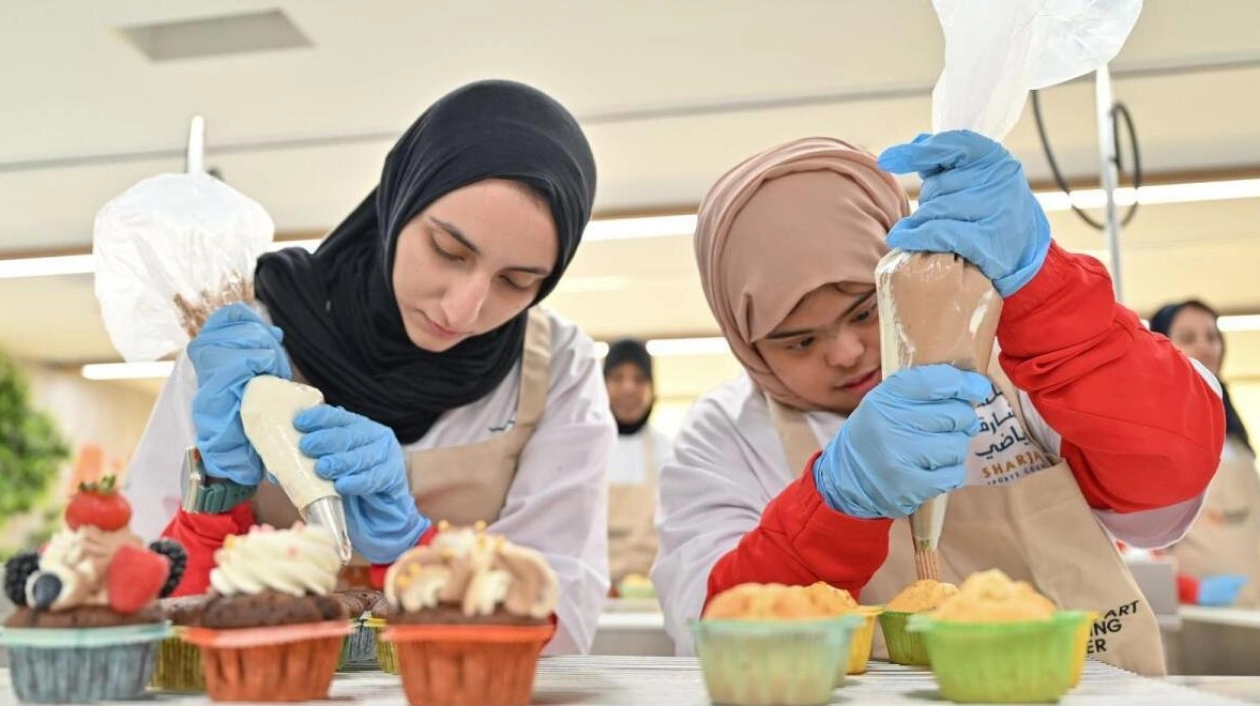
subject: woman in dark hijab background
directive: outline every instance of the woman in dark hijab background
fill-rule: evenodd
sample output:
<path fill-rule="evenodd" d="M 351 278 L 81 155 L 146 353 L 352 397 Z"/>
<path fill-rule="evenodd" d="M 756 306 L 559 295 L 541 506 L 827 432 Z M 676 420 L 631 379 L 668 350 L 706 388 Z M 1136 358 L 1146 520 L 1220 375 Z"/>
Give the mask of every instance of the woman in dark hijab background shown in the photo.
<path fill-rule="evenodd" d="M 1234 406 L 1221 374 L 1225 345 L 1218 324 L 1219 314 L 1204 302 L 1194 299 L 1163 306 L 1150 319 L 1150 329 L 1169 338 L 1178 349 L 1210 370 L 1220 382 L 1225 411 L 1226 439 L 1220 466 L 1206 493 L 1203 510 L 1187 535 L 1169 550 L 1179 561 L 1179 590 L 1183 603 L 1260 608 L 1260 482 L 1247 429 Z"/>
<path fill-rule="evenodd" d="M 604 377 L 618 433 L 609 470 L 609 525 L 608 532 L 610 576 L 617 593 L 630 597 L 650 592 L 650 581 L 647 576 L 655 559 L 658 545 L 654 522 L 658 500 L 657 481 L 660 470 L 670 454 L 672 439 L 649 423 L 656 398 L 652 356 L 643 342 L 633 339 L 622 339 L 611 344 L 604 363 Z"/>
<path fill-rule="evenodd" d="M 292 377 L 320 389 L 327 403 L 297 414 L 301 453 L 315 460 L 315 473 L 332 481 L 343 500 L 356 560 L 342 578 L 349 584 L 378 583 L 397 556 L 432 537 L 438 519 L 462 525 L 485 521 L 489 531 L 544 553 L 560 579 L 559 627 L 551 652 L 588 651 L 607 586 L 605 473 L 615 434 L 593 342 L 574 325 L 536 307 L 555 287 L 574 256 L 591 213 L 596 181 L 593 155 L 580 126 L 564 107 L 538 90 L 510 81 L 482 81 L 452 91 L 423 113 L 388 153 L 378 186 L 313 252 L 289 248 L 260 258 L 256 274 L 257 304 L 231 306 L 215 313 L 175 367 L 133 463 L 132 496 L 179 494 L 174 473 L 186 447 L 196 445 L 213 484 L 249 501 L 209 508 L 181 508 L 164 532 L 189 546 L 189 569 L 177 594 L 204 592 L 216 550 L 226 536 L 263 522 L 283 528 L 298 516 L 278 486 L 264 482 L 262 463 L 241 430 L 240 402 L 245 383 L 258 374 Z"/>

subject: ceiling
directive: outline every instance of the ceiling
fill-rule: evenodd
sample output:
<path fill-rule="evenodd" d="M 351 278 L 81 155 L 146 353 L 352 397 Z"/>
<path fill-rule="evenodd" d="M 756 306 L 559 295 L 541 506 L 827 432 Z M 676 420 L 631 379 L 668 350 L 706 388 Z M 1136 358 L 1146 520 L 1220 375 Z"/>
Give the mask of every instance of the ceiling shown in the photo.
<path fill-rule="evenodd" d="M 535 84 L 569 106 L 586 126 L 599 166 L 598 212 L 692 209 L 715 178 L 743 157 L 778 142 L 808 134 L 834 135 L 879 150 L 929 128 L 931 88 L 941 67 L 943 41 L 929 0 L 765 0 L 596 2 L 486 0 L 479 2 L 221 0 L 212 4 L 165 0 L 47 1 L 0 4 L 0 232 L 0 255 L 90 248 L 92 217 L 103 203 L 146 175 L 181 170 L 188 119 L 196 113 L 207 118 L 207 163 L 270 211 L 281 234 L 332 228 L 371 188 L 391 142 L 432 100 L 464 82 L 485 77 L 513 78 Z M 1148 0 L 1136 30 L 1112 66 L 1115 96 L 1135 115 L 1144 169 L 1153 178 L 1187 172 L 1240 171 L 1259 173 L 1260 4 L 1250 0 Z M 1167 299 L 1198 295 L 1230 312 L 1260 312 L 1255 263 L 1260 263 L 1260 199 L 1143 207 L 1122 236 L 1125 301 L 1145 313 Z M 598 337 L 711 336 L 717 332 L 699 288 L 688 236 L 585 243 L 551 305 Z M 64 365 L 118 359 L 99 318 L 90 275 L 0 281 L 0 347 L 25 358 Z M 123 37 L 120 27 L 278 8 L 311 41 L 311 47 L 153 63 Z M 1083 81 L 1044 92 L 1045 112 L 1057 157 L 1068 176 L 1085 183 L 1098 172 L 1093 83 Z M 1029 112 L 1006 141 L 1038 183 L 1050 176 Z M 735 368 L 679 360 L 666 365 L 682 395 L 700 391 Z M 1103 237 L 1070 214 L 1053 213 L 1055 238 L 1073 250 L 1103 251 Z M 1231 337 L 1231 374 L 1260 377 L 1260 334 Z"/>

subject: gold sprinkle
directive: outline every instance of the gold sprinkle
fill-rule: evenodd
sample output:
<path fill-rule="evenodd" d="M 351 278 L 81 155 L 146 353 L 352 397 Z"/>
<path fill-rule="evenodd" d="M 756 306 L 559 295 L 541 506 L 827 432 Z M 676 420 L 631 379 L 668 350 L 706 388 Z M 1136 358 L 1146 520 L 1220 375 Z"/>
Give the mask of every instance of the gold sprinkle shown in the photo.
<path fill-rule="evenodd" d="M 440 520 L 437 525 L 439 532 L 447 532 L 450 528 L 450 524 L 448 520 Z"/>
<path fill-rule="evenodd" d="M 409 587 L 412 583 L 412 578 L 408 576 L 404 576 L 396 578 L 395 583 L 397 589 L 405 589 Z"/>
<path fill-rule="evenodd" d="M 413 577 L 418 575 L 422 573 L 424 568 L 419 564 L 413 564 L 408 568 L 406 572 L 406 576 Z"/>
<path fill-rule="evenodd" d="M 225 539 L 223 545 L 224 549 L 230 549 L 236 544 L 237 540 L 237 535 L 228 535 Z"/>
<path fill-rule="evenodd" d="M 454 551 L 450 548 L 442 548 L 439 552 L 439 557 L 443 560 L 451 560 L 454 556 Z"/>
<path fill-rule="evenodd" d="M 485 531 L 487 527 L 487 522 L 480 520 L 474 523 L 474 530 L 480 533 Z"/>

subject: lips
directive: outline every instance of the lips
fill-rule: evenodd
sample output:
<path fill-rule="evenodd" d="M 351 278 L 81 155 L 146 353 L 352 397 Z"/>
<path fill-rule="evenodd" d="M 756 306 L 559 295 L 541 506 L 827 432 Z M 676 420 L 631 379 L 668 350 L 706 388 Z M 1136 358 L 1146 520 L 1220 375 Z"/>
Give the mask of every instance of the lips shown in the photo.
<path fill-rule="evenodd" d="M 837 387 L 849 393 L 853 393 L 858 394 L 867 392 L 878 384 L 880 377 L 880 371 L 876 369 L 851 379 Z"/>

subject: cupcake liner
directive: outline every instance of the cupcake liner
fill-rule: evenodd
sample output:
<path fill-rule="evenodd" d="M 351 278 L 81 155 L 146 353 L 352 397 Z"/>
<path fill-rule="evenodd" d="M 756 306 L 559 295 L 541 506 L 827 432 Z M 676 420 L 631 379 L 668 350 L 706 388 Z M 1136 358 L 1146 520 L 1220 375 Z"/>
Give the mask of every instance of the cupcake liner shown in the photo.
<path fill-rule="evenodd" d="M 6 629 L 0 635 L 0 643 L 8 647 L 10 656 L 10 680 L 19 701 L 35 703 L 76 703 L 132 699 L 143 694 L 153 671 L 157 644 L 171 632 L 167 624 L 76 629 Z"/>
<path fill-rule="evenodd" d="M 865 618 L 851 613 L 830 619 L 810 620 L 700 620 L 691 625 L 710 700 L 715 704 L 742 705 L 772 704 L 795 705 L 827 704 L 830 700 L 833 688 L 845 680 L 844 671 L 836 668 L 846 664 L 853 632 Z"/>
<path fill-rule="evenodd" d="M 353 629 L 347 621 L 333 621 L 319 623 L 245 629 L 214 630 L 197 627 L 186 629 L 185 640 L 200 647 L 207 694 L 215 701 L 264 702 L 297 702 L 327 698 L 341 651 L 342 639 Z"/>
<path fill-rule="evenodd" d="M 865 673 L 872 651 L 876 621 L 881 614 L 883 609 L 876 607 L 862 607 L 850 615 L 861 617 L 862 621 L 854 629 L 849 653 L 846 659 L 842 659 L 840 668 L 846 675 L 857 675 Z M 836 685 L 842 685 L 844 681 L 843 675 L 838 675 Z"/>
<path fill-rule="evenodd" d="M 912 666 L 930 666 L 927 650 L 922 634 L 909 632 L 906 628 L 907 621 L 915 612 L 905 612 L 885 611 L 879 618 L 890 661 L 897 664 Z"/>
<path fill-rule="evenodd" d="M 174 636 L 164 639 L 158 646 L 155 666 L 150 685 L 155 690 L 171 692 L 205 692 L 205 682 L 201 662 L 200 648 L 186 642 L 182 639 L 183 627 L 176 627 Z"/>
<path fill-rule="evenodd" d="M 925 615 L 915 615 L 908 620 L 907 630 L 923 635 L 935 677 L 944 698 L 957 702 L 972 703 L 1024 703 L 1056 701 L 1069 690 L 1079 627 L 1089 616 L 1083 612 L 1059 612 L 1045 621 L 973 623 L 936 621 Z"/>
<path fill-rule="evenodd" d="M 1074 688 L 1079 685 L 1085 663 L 1088 657 L 1088 647 L 1093 625 L 1101 615 L 1095 612 L 1085 612 L 1086 616 L 1079 626 L 1075 637 L 1074 656 L 1070 681 L 1070 686 Z"/>
<path fill-rule="evenodd" d="M 351 621 L 353 632 L 344 638 L 337 670 L 349 667 L 374 667 L 378 664 L 377 653 L 377 636 L 380 628 L 374 628 L 361 619 Z"/>
<path fill-rule="evenodd" d="M 453 705 L 525 705 L 530 701 L 538 656 L 555 631 L 554 624 L 539 626 L 433 625 L 405 625 L 386 628 L 380 638 L 394 645 L 404 689 L 410 705 L 446 704 Z"/>
<path fill-rule="evenodd" d="M 384 639 L 381 634 L 386 625 L 386 620 L 376 617 L 372 617 L 365 620 L 365 625 L 375 630 L 377 634 L 375 648 L 377 665 L 385 673 L 396 675 L 401 674 L 398 662 L 397 651 L 394 644 Z"/>

